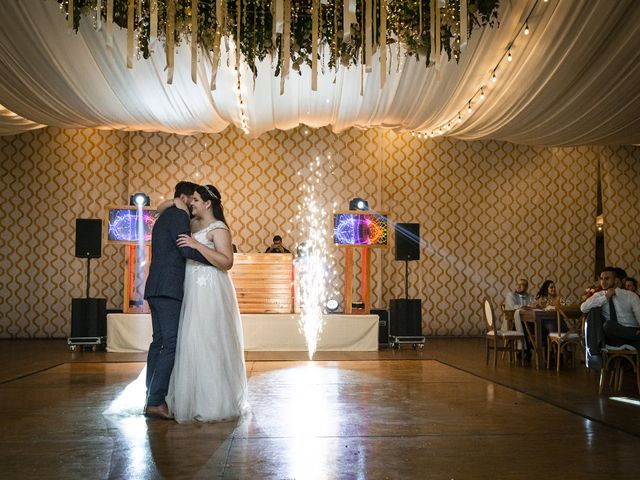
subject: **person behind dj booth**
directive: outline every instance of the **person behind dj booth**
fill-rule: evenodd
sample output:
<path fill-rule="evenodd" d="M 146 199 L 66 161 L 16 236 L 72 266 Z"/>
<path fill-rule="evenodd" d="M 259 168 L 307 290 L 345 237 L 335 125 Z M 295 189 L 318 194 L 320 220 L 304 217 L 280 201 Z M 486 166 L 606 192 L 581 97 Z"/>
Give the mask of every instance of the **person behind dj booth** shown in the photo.
<path fill-rule="evenodd" d="M 282 237 L 279 235 L 275 235 L 273 238 L 273 242 L 271 246 L 270 246 L 266 249 L 265 253 L 292 253 L 288 249 L 283 246 L 282 241 Z"/>

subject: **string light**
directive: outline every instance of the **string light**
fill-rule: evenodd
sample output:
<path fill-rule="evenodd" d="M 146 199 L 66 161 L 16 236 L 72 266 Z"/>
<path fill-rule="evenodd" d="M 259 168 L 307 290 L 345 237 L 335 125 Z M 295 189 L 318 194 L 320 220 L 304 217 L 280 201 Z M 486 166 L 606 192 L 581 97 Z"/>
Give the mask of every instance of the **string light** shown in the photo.
<path fill-rule="evenodd" d="M 524 36 L 528 36 L 530 32 L 528 21 L 534 11 L 539 5 L 539 0 L 537 0 L 531 8 L 528 15 L 525 19 L 525 23 L 515 32 L 513 40 L 507 45 L 507 50 L 506 61 L 510 64 L 513 60 L 511 49 L 521 32 Z M 459 110 L 458 113 L 441 124 L 438 128 L 433 130 L 428 134 L 425 130 L 424 137 L 430 137 L 442 134 L 450 129 L 452 123 L 462 124 L 463 120 L 463 110 Z M 466 115 L 469 116 L 473 113 L 472 102 L 479 93 L 478 103 L 485 99 L 485 92 L 486 84 L 479 87 L 467 102 Z M 505 59 L 504 54 L 497 63 L 491 72 L 491 83 L 497 83 L 497 71 L 501 64 Z M 411 132 L 414 137 L 416 132 Z M 545 4 L 549 0 L 544 0 Z"/>
<path fill-rule="evenodd" d="M 242 96 L 241 87 L 241 78 L 239 65 L 236 65 L 236 86 L 235 90 L 236 94 L 237 104 L 240 116 L 240 122 L 242 130 L 245 134 L 249 134 L 248 122 L 246 113 L 245 106 Z"/>

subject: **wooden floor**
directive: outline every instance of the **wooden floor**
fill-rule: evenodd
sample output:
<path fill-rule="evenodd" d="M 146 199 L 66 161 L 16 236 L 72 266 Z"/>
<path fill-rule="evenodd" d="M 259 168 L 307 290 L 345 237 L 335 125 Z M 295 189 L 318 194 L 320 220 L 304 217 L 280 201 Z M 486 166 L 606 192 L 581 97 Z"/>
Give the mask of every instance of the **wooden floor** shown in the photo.
<path fill-rule="evenodd" d="M 2 411 L 0 446 L 0 478 L 142 478 L 309 479 L 442 479 L 639 478 L 640 398 L 630 377 L 622 394 L 630 403 L 597 394 L 597 378 L 583 368 L 563 370 L 559 373 L 500 362 L 497 368 L 485 366 L 482 339 L 429 339 L 424 351 L 405 350 L 364 353 L 318 353 L 312 363 L 301 353 L 250 353 L 246 356 L 252 414 L 235 422 L 185 425 L 138 416 L 116 417 L 101 413 L 137 378 L 144 365 L 145 355 L 98 352 L 70 352 L 63 341 L 0 341 L 0 407 Z"/>

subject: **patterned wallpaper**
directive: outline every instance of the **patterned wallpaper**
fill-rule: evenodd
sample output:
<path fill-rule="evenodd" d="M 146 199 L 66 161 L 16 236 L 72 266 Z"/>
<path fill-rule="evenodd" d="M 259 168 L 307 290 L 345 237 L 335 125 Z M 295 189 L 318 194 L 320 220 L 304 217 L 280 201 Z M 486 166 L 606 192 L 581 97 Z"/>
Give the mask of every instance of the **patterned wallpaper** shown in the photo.
<path fill-rule="evenodd" d="M 608 149 L 607 155 L 603 156 L 602 169 L 603 209 L 605 240 L 605 253 L 607 264 L 623 266 L 631 277 L 640 278 L 640 148 L 634 147 L 618 148 L 614 153 Z"/>
<path fill-rule="evenodd" d="M 308 181 L 310 163 L 319 157 L 322 180 L 315 188 L 327 209 L 345 210 L 352 196 L 367 198 L 372 209 L 388 213 L 391 222 L 420 222 L 422 239 L 421 260 L 409 263 L 409 296 L 423 300 L 423 330 L 426 335 L 479 335 L 484 329 L 480 300 L 485 293 L 499 303 L 516 276 L 527 276 L 534 291 L 545 278 L 554 278 L 563 294 L 578 294 L 593 276 L 597 160 L 614 173 L 615 184 L 604 174 L 604 182 L 617 192 L 626 192 L 629 206 L 616 210 L 607 221 L 607 244 L 628 268 L 638 263 L 633 233 L 637 231 L 639 147 L 535 148 L 494 141 L 427 140 L 380 130 L 333 132 L 329 128 L 314 129 L 302 127 L 288 131 L 269 132 L 254 140 L 233 129 L 217 134 L 184 137 L 161 133 L 44 129 L 0 139 L 0 166 L 2 193 L 2 225 L 0 338 L 63 337 L 69 335 L 71 297 L 84 297 L 86 260 L 74 258 L 75 218 L 101 218 L 107 205 L 126 204 L 131 193 L 142 190 L 150 195 L 154 204 L 172 193 L 175 182 L 184 179 L 215 184 L 222 192 L 226 215 L 240 252 L 263 251 L 276 233 L 283 234 L 285 245 L 294 248 L 302 239 L 292 220 L 303 197 L 300 187 Z M 92 296 L 107 298 L 108 309 L 122 307 L 124 247 L 105 245 L 101 259 L 92 260 Z M 389 249 L 372 251 L 372 304 L 386 308 L 390 299 L 404 297 L 404 262 L 394 261 L 392 230 Z M 344 250 L 332 246 L 336 272 L 334 285 L 342 291 Z M 354 300 L 358 300 L 359 272 L 356 267 Z M 614 220 L 626 227 L 613 229 Z"/>
<path fill-rule="evenodd" d="M 87 260 L 75 258 L 75 218 L 101 218 L 107 205 L 124 203 L 126 197 L 128 134 L 123 132 L 91 130 L 64 130 L 48 128 L 0 139 L 0 167 L 2 202 L 2 238 L 0 283 L 2 287 L 2 301 L 0 305 L 0 338 L 66 337 L 70 334 L 71 299 L 85 297 Z M 102 257 L 91 261 L 91 295 L 108 298 L 110 306 L 122 304 L 122 276 L 120 267 L 124 261 L 124 250 L 109 245 L 103 248 Z"/>

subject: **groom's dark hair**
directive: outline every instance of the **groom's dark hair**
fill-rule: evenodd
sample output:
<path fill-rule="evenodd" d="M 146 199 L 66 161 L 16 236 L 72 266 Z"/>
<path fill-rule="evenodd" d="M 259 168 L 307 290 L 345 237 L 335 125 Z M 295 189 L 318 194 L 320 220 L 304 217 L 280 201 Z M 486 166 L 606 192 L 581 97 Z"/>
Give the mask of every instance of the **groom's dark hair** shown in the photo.
<path fill-rule="evenodd" d="M 191 182 L 185 181 L 179 181 L 175 187 L 174 198 L 178 198 L 182 195 L 192 196 L 198 186 L 197 184 Z"/>

